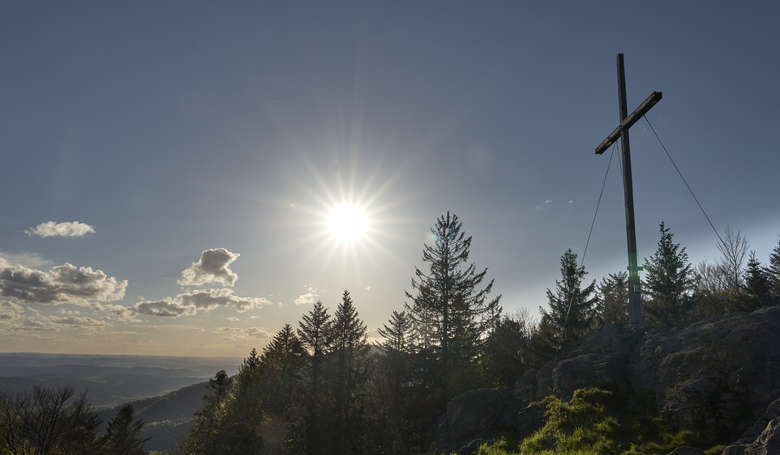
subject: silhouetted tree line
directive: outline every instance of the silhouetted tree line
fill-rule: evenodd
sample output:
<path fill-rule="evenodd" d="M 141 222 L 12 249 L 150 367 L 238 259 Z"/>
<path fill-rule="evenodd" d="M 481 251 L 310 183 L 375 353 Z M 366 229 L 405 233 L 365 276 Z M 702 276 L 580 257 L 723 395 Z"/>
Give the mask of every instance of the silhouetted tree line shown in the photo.
<path fill-rule="evenodd" d="M 67 387 L 54 389 L 42 388 L 35 386 L 30 394 L 9 398 L 0 396 L 0 454 L 29 455 L 144 455 L 144 440 L 139 436 L 144 423 L 135 418 L 132 405 L 122 406 L 114 419 L 108 422 L 104 434 L 100 435 L 98 431 L 101 422 L 84 395 L 74 396 L 73 389 Z"/>
<path fill-rule="evenodd" d="M 471 388 L 513 384 L 527 369 L 540 367 L 564 346 L 607 324 L 627 323 L 628 279 L 626 272 L 612 273 L 599 281 L 586 279 L 587 274 L 570 248 L 561 256 L 561 277 L 549 291 L 538 323 L 523 313 L 512 316 L 503 315 L 499 296 L 490 297 L 494 281 L 486 279 L 487 269 L 479 269 L 469 261 L 471 242 L 456 214 L 445 213 L 431 229 L 432 241 L 424 245 L 422 257 L 425 268 L 416 268 L 402 309 L 393 310 L 387 323 L 377 330 L 380 339 L 369 345 L 366 328 L 348 291 L 332 316 L 320 301 L 296 325 L 285 325 L 259 355 L 253 348 L 233 379 L 221 371 L 211 381 L 210 390 L 190 436 L 182 445 L 182 452 L 192 454 L 411 454 L 425 452 L 431 442 L 431 433 L 448 400 Z M 656 252 L 644 260 L 643 303 L 648 324 L 679 326 L 727 312 L 748 311 L 780 303 L 780 243 L 771 254 L 769 266 L 761 266 L 742 235 L 728 230 L 719 248 L 724 258 L 716 264 L 691 265 L 685 248 L 674 242 L 671 230 L 662 222 Z"/>
<path fill-rule="evenodd" d="M 388 321 L 377 330 L 379 338 L 369 343 L 366 326 L 347 290 L 333 313 L 318 301 L 296 325 L 285 324 L 260 352 L 253 348 L 233 377 L 220 370 L 211 381 L 189 436 L 178 448 L 184 454 L 263 454 L 342 455 L 371 454 L 406 455 L 425 452 L 430 446 L 434 426 L 451 398 L 471 388 L 511 385 L 527 371 L 545 364 L 563 347 L 606 325 L 627 322 L 628 281 L 626 272 L 612 273 L 598 281 L 589 279 L 573 250 L 566 250 L 560 260 L 560 277 L 547 292 L 547 305 L 540 308 L 541 317 L 537 322 L 524 313 L 505 315 L 485 270 L 470 262 L 471 237 L 462 230 L 462 224 L 456 215 L 447 213 L 439 217 L 431 230 L 432 240 L 422 248 L 423 267 L 415 269 L 405 304 L 392 312 Z M 675 242 L 671 230 L 661 222 L 657 249 L 643 264 L 643 304 L 648 324 L 676 326 L 734 311 L 750 311 L 780 303 L 780 244 L 771 252 L 767 266 L 761 264 L 743 236 L 728 229 L 719 247 L 722 257 L 718 263 L 691 265 L 685 248 Z M 0 453 L 25 454 L 115 453 L 133 455 L 143 453 L 143 442 L 139 435 L 142 423 L 134 418 L 131 406 L 122 409 L 101 437 L 96 432 L 99 422 L 84 398 L 74 398 L 70 388 L 54 391 L 35 388 L 31 396 L 0 400 Z"/>

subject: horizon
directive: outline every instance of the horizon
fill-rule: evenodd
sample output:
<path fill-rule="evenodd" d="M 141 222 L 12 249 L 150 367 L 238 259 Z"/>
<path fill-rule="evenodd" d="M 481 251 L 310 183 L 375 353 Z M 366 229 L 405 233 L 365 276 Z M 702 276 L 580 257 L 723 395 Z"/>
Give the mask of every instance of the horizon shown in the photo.
<path fill-rule="evenodd" d="M 465 232 L 473 237 L 471 260 L 493 280 L 505 313 L 528 312 L 534 319 L 559 275 L 559 259 L 568 247 L 581 256 L 609 155 L 594 156 L 593 149 L 618 123 L 614 54 L 625 53 L 629 112 L 653 90 L 663 91 L 663 99 L 648 115 L 721 233 L 728 227 L 745 235 L 763 264 L 780 237 L 779 182 L 780 157 L 772 133 L 780 99 L 780 61 L 770 58 L 780 34 L 774 23 L 780 4 L 752 7 L 677 5 L 673 8 L 615 2 L 603 5 L 498 3 L 478 9 L 465 3 L 387 5 L 355 3 L 304 6 L 130 5 L 95 2 L 74 6 L 15 5 L 3 9 L 0 48 L 8 63 L 0 82 L 10 90 L 0 113 L 5 165 L 0 171 L 0 191 L 6 195 L 6 214 L 0 220 L 0 271 L 14 278 L 0 278 L 0 350 L 23 354 L 243 358 L 252 346 L 260 349 L 285 322 L 294 326 L 318 299 L 333 312 L 344 289 L 349 290 L 373 340 L 394 309 L 400 309 L 435 219 L 449 209 L 461 218 Z M 631 128 L 639 264 L 655 250 L 659 221 L 665 220 L 696 266 L 719 257 L 714 234 L 643 121 Z M 584 266 L 590 281 L 626 269 L 625 221 L 619 163 L 612 164 Z"/>

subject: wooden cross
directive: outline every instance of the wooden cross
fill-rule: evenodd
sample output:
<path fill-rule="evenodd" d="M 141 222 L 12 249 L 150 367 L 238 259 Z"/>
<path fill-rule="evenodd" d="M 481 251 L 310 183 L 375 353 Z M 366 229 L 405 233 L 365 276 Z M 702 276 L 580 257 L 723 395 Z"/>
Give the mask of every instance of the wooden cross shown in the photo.
<path fill-rule="evenodd" d="M 641 285 L 638 272 L 640 268 L 637 263 L 637 249 L 633 197 L 633 189 L 629 139 L 629 129 L 657 103 L 662 99 L 662 93 L 657 91 L 652 92 L 631 114 L 627 116 L 626 87 L 624 65 L 624 56 L 621 52 L 617 57 L 618 90 L 619 106 L 619 124 L 595 149 L 595 154 L 602 154 L 619 138 L 621 139 L 623 179 L 628 255 L 628 269 L 629 273 L 628 286 L 629 296 L 628 311 L 631 324 L 641 325 L 643 321 L 641 301 Z"/>

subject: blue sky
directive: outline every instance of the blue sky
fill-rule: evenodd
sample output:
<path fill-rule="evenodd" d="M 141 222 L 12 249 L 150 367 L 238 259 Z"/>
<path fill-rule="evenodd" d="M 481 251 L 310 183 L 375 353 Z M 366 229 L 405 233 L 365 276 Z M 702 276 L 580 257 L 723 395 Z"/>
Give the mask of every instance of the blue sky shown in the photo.
<path fill-rule="evenodd" d="M 455 210 L 473 237 L 473 260 L 489 268 L 506 311 L 536 310 L 558 273 L 558 258 L 567 247 L 581 252 L 607 158 L 591 151 L 617 123 L 615 53 L 625 52 L 630 110 L 656 89 L 665 95 L 649 116 L 720 230 L 729 226 L 744 232 L 763 260 L 780 235 L 780 158 L 775 141 L 780 94 L 776 3 L 662 2 L 381 2 L 275 4 L 258 2 L 81 2 L 77 5 L 31 3 L 3 6 L 0 15 L 2 165 L 0 179 L 4 213 L 0 220 L 0 258 L 41 272 L 66 263 L 93 268 L 126 284 L 122 299 L 52 304 L 14 300 L 17 325 L 0 327 L 0 343 L 6 351 L 94 352 L 190 355 L 239 355 L 285 322 L 294 322 L 309 306 L 294 304 L 301 295 L 317 295 L 333 308 L 342 289 L 351 289 L 361 314 L 373 329 L 400 305 L 429 227 L 443 210 Z M 631 132 L 640 258 L 653 252 L 659 221 L 664 218 L 696 262 L 716 259 L 714 235 L 643 123 Z M 619 167 L 612 167 L 585 267 L 594 278 L 625 268 L 625 233 Z M 258 304 L 244 313 L 229 305 L 175 318 L 142 314 L 123 319 L 93 303 L 132 307 L 141 301 L 158 301 L 201 288 L 226 290 Z M 329 206 L 350 198 L 362 203 L 371 216 L 372 230 L 363 242 L 339 245 L 323 233 Z M 194 287 L 180 286 L 181 274 L 208 248 L 240 254 L 228 267 L 239 277 L 232 286 L 216 279 Z M 93 226 L 96 232 L 73 238 L 28 236 L 24 231 L 46 221 L 78 221 Z"/>

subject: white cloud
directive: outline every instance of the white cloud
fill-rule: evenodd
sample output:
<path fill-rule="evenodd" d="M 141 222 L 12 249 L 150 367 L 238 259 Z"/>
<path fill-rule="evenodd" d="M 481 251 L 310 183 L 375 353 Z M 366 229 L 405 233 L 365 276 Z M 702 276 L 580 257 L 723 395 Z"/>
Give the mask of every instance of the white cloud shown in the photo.
<path fill-rule="evenodd" d="M 89 233 L 95 233 L 94 227 L 88 224 L 82 222 L 76 221 L 63 222 L 47 221 L 36 226 L 25 230 L 25 232 L 28 236 L 51 237 L 81 237 Z"/>
<path fill-rule="evenodd" d="M 240 319 L 237 317 L 236 317 L 230 316 L 232 317 L 228 317 L 225 319 L 231 322 L 238 322 Z"/>
<path fill-rule="evenodd" d="M 38 254 L 29 252 L 15 253 L 11 253 L 3 251 L 0 251 L 0 258 L 4 258 L 9 263 L 21 265 L 32 268 L 49 267 L 53 265 L 53 262 L 44 258 Z"/>
<path fill-rule="evenodd" d="M 234 340 L 236 339 L 257 338 L 261 339 L 266 338 L 271 338 L 272 334 L 264 329 L 257 327 L 242 328 L 234 327 L 221 327 L 217 329 L 217 333 L 224 335 L 228 339 Z"/>
<path fill-rule="evenodd" d="M 12 298 L 19 302 L 48 304 L 55 305 L 65 303 L 84 305 L 90 302 L 110 302 L 123 299 L 128 281 L 120 281 L 113 277 L 106 275 L 103 271 L 89 267 L 78 267 L 68 263 L 54 267 L 46 271 L 18 264 L 12 264 L 0 256 L 0 296 Z"/>
<path fill-rule="evenodd" d="M 547 199 L 543 202 L 546 204 L 551 204 L 552 202 L 552 200 L 548 199 Z"/>
<path fill-rule="evenodd" d="M 178 282 L 181 286 L 197 286 L 212 282 L 218 282 L 228 286 L 233 286 L 238 278 L 237 274 L 230 270 L 229 265 L 237 259 L 240 255 L 223 248 L 203 250 L 199 259 L 181 273 L 182 277 Z"/>
<path fill-rule="evenodd" d="M 132 310 L 137 314 L 143 314 L 168 317 L 173 317 L 194 315 L 199 311 L 210 311 L 219 307 L 233 306 L 237 312 L 244 312 L 257 307 L 272 304 L 267 298 L 243 297 L 235 295 L 232 289 L 226 288 L 219 289 L 197 290 L 181 293 L 174 297 L 168 297 L 156 300 L 143 300 L 135 304 Z"/>
<path fill-rule="evenodd" d="M 298 296 L 294 300 L 294 305 L 312 305 L 320 300 L 320 296 L 317 292 L 311 285 L 307 285 L 303 287 L 308 291 Z"/>

